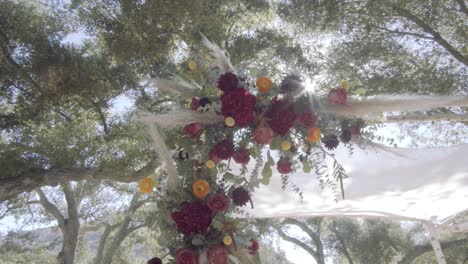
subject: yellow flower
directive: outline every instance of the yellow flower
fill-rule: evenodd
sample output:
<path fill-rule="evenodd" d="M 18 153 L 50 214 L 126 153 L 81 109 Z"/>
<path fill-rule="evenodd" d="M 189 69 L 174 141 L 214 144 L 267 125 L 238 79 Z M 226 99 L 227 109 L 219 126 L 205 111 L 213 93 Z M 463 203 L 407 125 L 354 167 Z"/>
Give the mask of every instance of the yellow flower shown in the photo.
<path fill-rule="evenodd" d="M 154 183 L 153 179 L 149 178 L 145 178 L 139 181 L 139 191 L 146 194 L 151 193 L 153 191 Z"/>
<path fill-rule="evenodd" d="M 342 81 L 340 86 L 345 89 L 349 89 L 350 84 L 349 83 L 347 80 L 344 80 Z"/>
<path fill-rule="evenodd" d="M 282 141 L 281 145 L 281 149 L 284 151 L 288 151 L 291 147 L 291 143 L 290 142 L 285 140 L 286 141 Z"/>
<path fill-rule="evenodd" d="M 227 117 L 225 120 L 225 124 L 229 127 L 233 127 L 235 125 L 235 121 L 234 118 L 230 117 Z"/>
<path fill-rule="evenodd" d="M 188 63 L 188 69 L 192 71 L 195 71 L 197 68 L 197 64 L 193 61 L 192 61 Z"/>
<path fill-rule="evenodd" d="M 209 183 L 205 180 L 204 179 L 200 179 L 200 180 L 195 181 L 192 186 L 192 189 L 193 195 L 199 199 L 203 199 L 210 191 Z"/>
<path fill-rule="evenodd" d="M 210 169 L 214 168 L 216 164 L 213 162 L 215 161 L 209 160 L 206 162 L 206 167 Z"/>
<path fill-rule="evenodd" d="M 312 128 L 309 133 L 308 135 L 308 139 L 309 141 L 314 143 L 319 141 L 320 140 L 321 132 L 319 128 Z"/>
<path fill-rule="evenodd" d="M 223 243 L 227 246 L 231 245 L 233 241 L 232 237 L 228 235 L 226 235 L 223 239 Z"/>
<path fill-rule="evenodd" d="M 272 80 L 267 77 L 259 77 L 256 81 L 256 85 L 259 92 L 262 93 L 268 93 L 270 90 L 272 86 Z"/>

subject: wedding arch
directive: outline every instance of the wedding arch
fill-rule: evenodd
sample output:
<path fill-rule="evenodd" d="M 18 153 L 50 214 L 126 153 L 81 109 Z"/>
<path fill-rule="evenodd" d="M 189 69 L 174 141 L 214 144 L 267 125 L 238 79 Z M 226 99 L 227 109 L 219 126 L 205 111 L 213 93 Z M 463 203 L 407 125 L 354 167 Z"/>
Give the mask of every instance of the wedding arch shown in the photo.
<path fill-rule="evenodd" d="M 439 241 L 441 231 L 456 232 L 468 232 L 468 165 L 466 161 L 468 145 L 414 149 L 383 146 L 372 142 L 368 137 L 367 125 L 377 122 L 439 121 L 443 120 L 466 121 L 465 115 L 423 115 L 420 111 L 441 107 L 468 106 L 468 96 L 381 95 L 368 97 L 362 95 L 350 96 L 348 81 L 339 82 L 325 94 L 315 94 L 304 85 L 302 77 L 292 74 L 279 79 L 266 76 L 250 76 L 232 66 L 226 53 L 203 36 L 203 41 L 216 63 L 207 78 L 196 67 L 207 67 L 203 62 L 193 61 L 186 66 L 194 79 L 176 76 L 172 79 L 148 79 L 145 84 L 162 92 L 179 94 L 179 106 L 163 114 L 140 113 L 140 119 L 145 125 L 164 168 L 163 176 L 158 179 L 146 178 L 140 181 L 140 191 L 151 195 L 154 181 L 158 180 L 167 193 L 158 202 L 158 226 L 163 226 L 162 237 L 175 259 L 203 263 L 227 263 L 227 259 L 247 259 L 257 251 L 259 246 L 253 231 L 248 228 L 249 218 L 270 218 L 325 216 L 382 217 L 403 220 L 422 221 L 430 233 L 432 246 L 440 264 L 446 263 Z"/>

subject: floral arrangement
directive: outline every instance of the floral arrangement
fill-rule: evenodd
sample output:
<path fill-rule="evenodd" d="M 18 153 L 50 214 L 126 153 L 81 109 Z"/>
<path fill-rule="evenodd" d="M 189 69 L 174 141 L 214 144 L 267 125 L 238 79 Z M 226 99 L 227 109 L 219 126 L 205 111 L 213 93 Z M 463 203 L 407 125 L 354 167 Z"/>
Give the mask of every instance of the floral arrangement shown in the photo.
<path fill-rule="evenodd" d="M 304 173 L 312 173 L 313 168 L 322 186 L 329 185 L 335 188 L 338 183 L 342 188 L 345 172 L 336 160 L 330 173 L 324 161 L 327 156 L 335 159 L 331 152 L 340 144 L 346 144 L 354 137 L 359 137 L 363 124 L 362 120 L 341 119 L 321 110 L 327 107 L 347 104 L 349 83 L 344 81 L 325 96 L 314 96 L 306 92 L 301 77 L 296 75 L 288 75 L 277 83 L 265 75 L 254 78 L 246 75 L 236 74 L 229 62 L 209 41 L 206 45 L 211 49 L 218 63 L 218 71 L 212 81 L 207 80 L 201 89 L 187 89 L 193 96 L 189 101 L 181 101 L 181 105 L 197 116 L 201 113 L 215 114 L 218 118 L 215 122 L 197 118 L 166 134 L 165 143 L 173 152 L 178 176 L 178 187 L 161 196 L 158 202 L 157 220 L 154 224 L 161 232 L 161 241 L 168 244 L 169 254 L 173 256 L 176 264 L 188 264 L 207 263 L 222 264 L 246 258 L 242 263 L 253 262 L 259 247 L 255 232 L 249 228 L 248 221 L 237 217 L 245 206 L 253 207 L 251 196 L 255 189 L 270 182 L 274 166 L 281 177 L 284 189 L 290 184 L 302 197 L 300 189 L 291 182 L 292 175 L 301 168 Z M 155 181 L 148 178 L 140 182 L 140 192 L 151 193 Z M 193 61 L 188 64 L 188 73 L 195 74 L 198 65 Z M 191 85 L 179 82 L 178 90 L 183 90 Z M 154 258 L 147 263 L 162 263 L 160 259 Z M 237 167 L 235 174 L 232 167 Z"/>

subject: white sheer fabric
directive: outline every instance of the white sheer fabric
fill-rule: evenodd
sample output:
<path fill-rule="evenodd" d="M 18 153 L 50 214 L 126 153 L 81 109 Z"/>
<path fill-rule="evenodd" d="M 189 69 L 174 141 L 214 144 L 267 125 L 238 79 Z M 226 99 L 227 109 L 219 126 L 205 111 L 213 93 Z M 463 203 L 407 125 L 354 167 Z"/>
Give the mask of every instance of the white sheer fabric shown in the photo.
<path fill-rule="evenodd" d="M 468 208 L 468 145 L 450 147 L 415 149 L 396 148 L 369 150 L 356 149 L 354 154 L 350 156 L 345 148 L 339 148 L 336 152 L 337 158 L 347 171 L 350 178 L 345 180 L 345 187 L 346 200 L 335 202 L 331 191 L 321 190 L 313 173 L 309 174 L 298 173 L 291 176 L 291 181 L 300 187 L 305 199 L 300 200 L 297 194 L 289 188 L 283 192 L 282 188 L 279 174 L 273 175 L 270 185 L 263 186 L 254 193 L 253 197 L 255 209 L 247 212 L 254 217 L 292 217 L 328 215 L 382 216 L 400 219 L 429 220 L 435 216 L 440 222 Z"/>

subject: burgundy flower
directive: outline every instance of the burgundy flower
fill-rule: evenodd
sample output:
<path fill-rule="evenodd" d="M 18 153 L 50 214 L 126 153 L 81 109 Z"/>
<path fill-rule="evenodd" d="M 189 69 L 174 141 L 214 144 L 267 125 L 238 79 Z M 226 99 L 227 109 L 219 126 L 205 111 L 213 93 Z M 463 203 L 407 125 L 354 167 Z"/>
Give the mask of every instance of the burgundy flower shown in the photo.
<path fill-rule="evenodd" d="M 361 128 L 357 125 L 353 125 L 355 126 L 351 126 L 349 129 L 349 131 L 350 131 L 352 135 L 359 135 L 361 134 L 361 130 L 360 132 Z"/>
<path fill-rule="evenodd" d="M 279 173 L 283 174 L 287 174 L 292 172 L 292 165 L 290 161 L 287 158 L 281 157 L 277 163 L 277 169 Z"/>
<path fill-rule="evenodd" d="M 208 207 L 214 212 L 216 213 L 219 212 L 226 212 L 229 207 L 230 202 L 228 198 L 225 195 L 217 193 L 209 196 L 207 203 Z"/>
<path fill-rule="evenodd" d="M 170 215 L 175 222 L 178 230 L 185 235 L 198 234 L 205 234 L 212 221 L 212 212 L 210 208 L 199 201 L 190 203 L 186 202 L 182 203 L 181 208 L 179 212 L 174 212 Z"/>
<path fill-rule="evenodd" d="M 195 111 L 197 111 L 197 110 L 200 106 L 200 100 L 196 97 L 192 97 L 191 105 L 191 109 Z"/>
<path fill-rule="evenodd" d="M 199 136 L 203 131 L 203 126 L 199 123 L 192 123 L 185 126 L 184 129 L 185 134 L 191 138 L 195 138 Z"/>
<path fill-rule="evenodd" d="M 248 203 L 247 202 L 251 201 L 251 198 L 247 190 L 246 190 L 242 187 L 237 187 L 232 191 L 232 195 L 233 203 L 238 206 L 244 206 Z"/>
<path fill-rule="evenodd" d="M 301 81 L 302 83 L 302 79 L 299 76 L 295 75 L 288 75 L 290 76 L 286 76 L 281 83 L 280 88 L 281 86 L 281 91 L 284 93 L 292 93 L 297 91 L 302 88 Z"/>
<path fill-rule="evenodd" d="M 213 161 L 215 164 L 219 163 L 222 159 L 219 158 L 214 152 L 214 150 L 211 150 L 209 153 L 209 159 Z"/>
<path fill-rule="evenodd" d="M 176 264 L 198 264 L 198 255 L 195 251 L 188 249 L 179 249 L 176 254 Z"/>
<path fill-rule="evenodd" d="M 333 150 L 334 149 L 339 145 L 339 141 L 336 135 L 333 134 L 327 135 L 321 139 L 327 149 L 329 150 Z"/>
<path fill-rule="evenodd" d="M 234 153 L 234 147 L 231 141 L 231 140 L 226 139 L 216 144 L 213 149 L 213 155 L 214 155 L 223 160 L 226 160 L 232 157 Z"/>
<path fill-rule="evenodd" d="M 274 133 L 272 129 L 266 124 L 265 123 L 261 123 L 256 129 L 253 134 L 254 140 L 257 144 L 261 144 L 262 145 L 271 143 L 274 137 Z"/>
<path fill-rule="evenodd" d="M 226 247 L 222 245 L 214 245 L 209 248 L 207 253 L 208 261 L 211 264 L 227 264 L 228 262 L 228 251 Z"/>
<path fill-rule="evenodd" d="M 340 138 L 341 142 L 346 143 L 348 143 L 352 138 L 352 134 L 350 130 L 349 129 L 345 129 L 344 131 L 343 129 L 340 135 Z"/>
<path fill-rule="evenodd" d="M 251 239 L 248 248 L 247 248 L 250 254 L 256 254 L 254 253 L 258 252 L 259 248 L 259 244 L 257 240 L 255 239 Z"/>
<path fill-rule="evenodd" d="M 328 99 L 331 104 L 334 105 L 343 105 L 346 103 L 347 99 L 347 90 L 343 88 L 334 88 L 336 89 L 332 89 L 328 95 Z"/>
<path fill-rule="evenodd" d="M 298 115 L 297 120 L 299 124 L 308 128 L 311 128 L 315 126 L 317 120 L 317 116 L 312 112 L 306 111 L 308 112 L 304 112 Z"/>
<path fill-rule="evenodd" d="M 155 257 L 151 259 L 146 263 L 149 264 L 162 264 L 162 260 L 159 258 Z"/>
<path fill-rule="evenodd" d="M 227 92 L 232 91 L 236 89 L 238 85 L 238 79 L 236 75 L 230 72 L 226 72 L 226 73 L 220 76 L 217 83 L 217 87 L 221 89 L 223 92 Z"/>
<path fill-rule="evenodd" d="M 268 123 L 273 131 L 280 135 L 285 135 L 293 125 L 296 118 L 296 114 L 294 112 L 292 104 L 286 101 L 274 101 L 266 115 L 269 119 Z"/>
<path fill-rule="evenodd" d="M 251 123 L 255 120 L 256 116 L 255 110 L 256 102 L 256 97 L 248 92 L 243 88 L 239 88 L 230 92 L 226 92 L 221 95 L 221 111 L 225 118 L 232 117 L 235 121 L 235 125 L 240 127 L 245 126 Z"/>
<path fill-rule="evenodd" d="M 250 151 L 247 149 L 243 149 L 234 153 L 233 158 L 236 163 L 241 164 L 247 164 L 250 160 Z"/>

